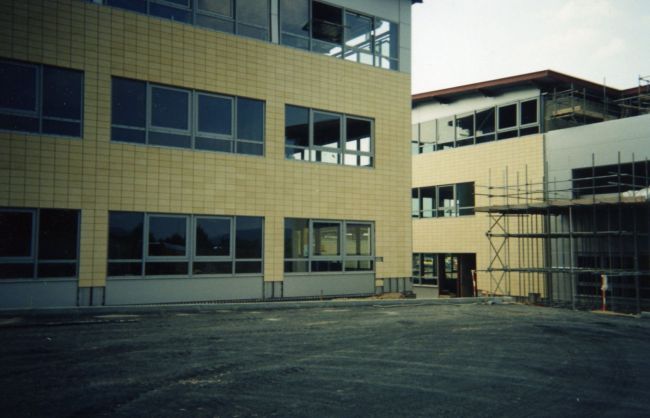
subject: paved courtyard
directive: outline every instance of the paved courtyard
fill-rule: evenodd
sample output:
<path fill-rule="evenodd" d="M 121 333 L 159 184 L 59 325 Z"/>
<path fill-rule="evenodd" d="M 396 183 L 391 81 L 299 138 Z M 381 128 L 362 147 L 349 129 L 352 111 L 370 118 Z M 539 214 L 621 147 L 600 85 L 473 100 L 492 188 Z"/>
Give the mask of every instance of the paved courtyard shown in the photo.
<path fill-rule="evenodd" d="M 0 404 L 3 416 L 12 417 L 290 417 L 519 417 L 523 416 L 556 417 L 646 417 L 650 408 L 650 320 L 601 314 L 507 304 L 430 305 L 426 304 L 371 304 L 356 307 L 334 302 L 288 308 L 230 307 L 226 305 L 143 311 L 27 317 L 3 314 L 0 318 Z"/>

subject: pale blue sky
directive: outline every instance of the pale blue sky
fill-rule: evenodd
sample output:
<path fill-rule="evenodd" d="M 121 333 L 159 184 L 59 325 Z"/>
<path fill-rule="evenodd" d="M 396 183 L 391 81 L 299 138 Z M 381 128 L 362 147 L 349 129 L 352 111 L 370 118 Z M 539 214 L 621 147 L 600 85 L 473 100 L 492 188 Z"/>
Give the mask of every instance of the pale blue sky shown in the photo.
<path fill-rule="evenodd" d="M 412 93 L 418 93 L 546 69 L 550 69 L 599 83 L 605 79 L 607 85 L 617 88 L 630 88 L 638 85 L 638 76 L 650 76 L 650 0 L 424 0 L 423 4 L 412 5 L 413 40 Z"/>

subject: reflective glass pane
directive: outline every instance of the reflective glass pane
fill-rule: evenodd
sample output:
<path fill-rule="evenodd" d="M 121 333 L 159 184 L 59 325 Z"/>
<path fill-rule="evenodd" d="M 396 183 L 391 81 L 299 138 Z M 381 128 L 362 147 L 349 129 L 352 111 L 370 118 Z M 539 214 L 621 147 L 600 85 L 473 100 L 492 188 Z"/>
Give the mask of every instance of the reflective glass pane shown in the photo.
<path fill-rule="evenodd" d="M 186 253 L 186 217 L 181 217 L 150 216 L 149 219 L 149 233 L 148 256 L 184 256 Z"/>
<path fill-rule="evenodd" d="M 421 267 L 420 258 L 421 258 L 419 253 L 415 253 L 411 256 L 413 256 L 412 261 L 412 276 L 417 277 L 421 276 Z"/>
<path fill-rule="evenodd" d="M 313 256 L 336 256 L 340 255 L 340 223 L 320 222 L 313 222 Z"/>
<path fill-rule="evenodd" d="M 191 148 L 191 137 L 188 135 L 181 135 L 163 132 L 159 132 L 149 131 L 149 139 L 148 143 L 152 145 L 157 145 L 175 147 L 187 148 Z"/>
<path fill-rule="evenodd" d="M 432 152 L 436 150 L 436 120 L 420 123 L 420 140 L 421 152 L 424 153 Z"/>
<path fill-rule="evenodd" d="M 232 135 L 232 99 L 223 97 L 210 96 L 202 94 L 198 94 L 198 131 L 226 135 Z"/>
<path fill-rule="evenodd" d="M 107 275 L 110 277 L 129 276 L 142 276 L 142 262 L 124 263 L 109 262 Z"/>
<path fill-rule="evenodd" d="M 82 111 L 82 92 L 83 72 L 53 67 L 43 66 L 43 104 L 42 108 L 44 116 L 48 116 L 75 119 L 80 119 Z"/>
<path fill-rule="evenodd" d="M 255 143 L 238 141 L 236 144 L 236 153 L 250 155 L 263 155 L 263 148 L 264 150 L 263 144 L 259 143 Z"/>
<path fill-rule="evenodd" d="M 189 126 L 188 120 L 189 100 L 189 91 L 170 89 L 156 86 L 152 86 L 151 91 L 151 122 L 152 126 L 184 130 L 188 130 Z"/>
<path fill-rule="evenodd" d="M 517 124 L 517 104 L 510 104 L 512 105 L 502 106 L 498 108 L 498 125 L 499 129 L 503 129 L 515 127 Z"/>
<path fill-rule="evenodd" d="M 262 258 L 263 228 L 263 218 L 259 217 L 251 217 L 241 216 L 236 218 L 236 242 L 235 255 L 237 259 L 246 258 Z"/>
<path fill-rule="evenodd" d="M 146 123 L 146 82 L 113 77 L 112 82 L 112 124 L 140 127 L 144 128 Z"/>
<path fill-rule="evenodd" d="M 76 277 L 76 263 L 39 263 L 37 267 L 37 277 L 42 278 L 72 277 Z"/>
<path fill-rule="evenodd" d="M 454 199 L 454 186 L 439 186 L 438 189 L 438 216 L 441 217 L 456 216 L 456 203 Z"/>
<path fill-rule="evenodd" d="M 258 261 L 236 261 L 235 266 L 235 274 L 243 274 L 262 273 L 262 262 Z"/>
<path fill-rule="evenodd" d="M 0 94 L 0 108 L 28 111 L 36 112 L 36 90 L 37 68 L 33 66 L 22 65 L 8 62 L 0 62 L 0 90 L 3 94 Z"/>
<path fill-rule="evenodd" d="M 476 112 L 476 135 L 478 136 L 495 132 L 495 108 L 490 108 Z"/>
<path fill-rule="evenodd" d="M 198 0 L 197 4 L 199 11 L 205 11 L 220 14 L 226 16 L 232 17 L 232 0 Z"/>
<path fill-rule="evenodd" d="M 343 37 L 343 17 L 342 8 L 314 1 L 312 4 L 312 34 L 313 38 L 319 40 L 334 44 L 341 44 Z"/>
<path fill-rule="evenodd" d="M 375 53 L 384 57 L 398 58 L 398 51 L 399 47 L 398 42 L 398 25 L 394 23 L 385 20 L 375 19 Z"/>
<path fill-rule="evenodd" d="M 280 0 L 280 9 L 281 31 L 306 37 L 310 37 L 309 22 L 309 0 Z"/>
<path fill-rule="evenodd" d="M 149 13 L 154 16 L 157 16 L 163 18 L 186 23 L 191 23 L 192 19 L 192 12 L 186 9 L 181 9 L 156 3 L 150 2 L 149 7 Z"/>
<path fill-rule="evenodd" d="M 417 218 L 420 216 L 419 195 L 418 190 L 419 189 L 416 188 L 412 189 L 412 191 L 411 202 L 412 200 L 412 217 Z"/>
<path fill-rule="evenodd" d="M 538 122 L 537 111 L 537 99 L 521 102 L 521 124 L 523 125 L 536 123 Z"/>
<path fill-rule="evenodd" d="M 193 262 L 193 274 L 197 275 L 206 274 L 232 274 L 232 261 L 227 261 L 223 262 Z"/>
<path fill-rule="evenodd" d="M 456 121 L 457 127 L 456 135 L 458 140 L 463 140 L 473 138 L 474 134 L 474 114 L 469 114 L 471 115 L 466 115 L 457 117 Z"/>
<path fill-rule="evenodd" d="M 238 22 L 243 22 L 259 26 L 268 27 L 270 16 L 268 6 L 269 8 L 268 0 L 236 0 L 236 18 Z"/>
<path fill-rule="evenodd" d="M 198 256 L 226 256 L 230 255 L 230 242 L 231 220 L 224 218 L 196 218 L 196 235 L 195 254 Z"/>
<path fill-rule="evenodd" d="M 268 40 L 269 36 L 269 31 L 267 27 L 262 28 L 255 26 L 241 23 L 237 23 L 237 34 L 243 36 L 263 40 Z"/>
<path fill-rule="evenodd" d="M 237 98 L 237 137 L 240 139 L 244 139 L 258 141 L 263 141 L 264 135 L 264 102 L 257 100 L 241 98 Z"/>
<path fill-rule="evenodd" d="M 454 148 L 455 128 L 455 119 L 453 115 L 449 117 L 438 119 L 438 144 L 437 148 L 438 150 L 450 148 Z"/>
<path fill-rule="evenodd" d="M 436 196 L 435 195 L 436 187 L 426 187 L 420 189 L 420 199 L 421 203 L 422 217 L 425 218 L 435 217 L 436 210 L 435 203 Z"/>
<path fill-rule="evenodd" d="M 34 277 L 34 264 L 30 262 L 31 263 L 4 263 L 0 265 L 0 279 L 32 278 Z"/>
<path fill-rule="evenodd" d="M 285 108 L 285 142 L 287 146 L 294 145 L 308 147 L 309 145 L 309 109 L 287 105 Z"/>
<path fill-rule="evenodd" d="M 372 254 L 371 239 L 371 225 L 367 224 L 360 224 L 346 223 L 346 234 L 345 239 L 346 255 L 351 256 L 369 256 Z"/>
<path fill-rule="evenodd" d="M 143 227 L 144 215 L 141 213 L 127 212 L 109 212 L 109 242 L 108 259 L 141 259 L 143 252 Z"/>
<path fill-rule="evenodd" d="M 281 34 L 281 44 L 286 45 L 293 47 L 308 50 L 310 49 L 309 43 L 309 39 L 291 35 L 285 34 Z"/>
<path fill-rule="evenodd" d="M 309 221 L 306 219 L 285 219 L 284 239 L 285 253 L 284 258 L 304 258 L 308 257 L 309 247 Z"/>
<path fill-rule="evenodd" d="M 198 149 L 213 151 L 229 152 L 233 152 L 232 145 L 233 147 L 233 140 L 227 140 L 211 138 L 204 138 L 196 137 L 195 140 L 195 148 Z"/>
<path fill-rule="evenodd" d="M 42 132 L 50 134 L 70 136 L 74 136 L 78 137 L 81 136 L 81 123 L 77 122 L 63 121 L 55 119 L 50 119 L 44 118 L 42 122 Z"/>
<path fill-rule="evenodd" d="M 207 15 L 197 14 L 196 17 L 196 25 L 211 29 L 230 33 L 234 33 L 234 22 L 225 18 L 221 18 Z"/>
<path fill-rule="evenodd" d="M 335 272 L 342 271 L 342 265 L 341 261 L 312 261 L 311 266 L 311 272 Z"/>
<path fill-rule="evenodd" d="M 31 246 L 32 248 L 32 230 L 33 220 L 32 222 L 33 212 L 22 212 L 0 211 L 0 257 L 28 257 L 32 255 Z"/>
<path fill-rule="evenodd" d="M 339 159 L 340 155 L 336 152 L 332 152 L 315 150 L 311 152 L 310 161 L 327 163 L 332 164 L 338 164 L 340 160 Z"/>
<path fill-rule="evenodd" d="M 459 207 L 463 208 L 472 207 L 474 206 L 474 182 L 469 182 L 467 183 L 460 183 L 456 185 L 456 195 L 458 202 Z"/>
<path fill-rule="evenodd" d="M 345 271 L 371 271 L 373 268 L 373 261 L 369 260 L 349 260 L 345 262 Z"/>
<path fill-rule="evenodd" d="M 146 13 L 147 9 L 146 4 L 146 0 L 107 0 L 107 4 L 111 6 L 124 9 L 142 13 Z"/>
<path fill-rule="evenodd" d="M 116 141 L 120 141 L 132 143 L 139 143 L 144 144 L 146 141 L 146 133 L 144 129 L 133 129 L 113 127 L 111 129 L 111 140 Z"/>
<path fill-rule="evenodd" d="M 351 117 L 347 117 L 346 122 L 346 149 L 351 150 L 367 152 L 370 152 L 371 122 L 367 120 L 353 118 Z"/>
<path fill-rule="evenodd" d="M 314 125 L 314 146 L 333 148 L 340 148 L 340 139 L 341 119 L 340 115 L 313 111 Z"/>
<path fill-rule="evenodd" d="M 308 262 L 306 261 L 285 261 L 284 266 L 284 271 L 288 273 L 303 272 L 307 272 L 308 270 Z"/>
<path fill-rule="evenodd" d="M 346 13 L 345 38 L 345 43 L 348 48 L 363 49 L 371 52 L 372 46 L 372 38 L 371 34 L 372 30 L 372 19 L 369 17 L 350 12 Z"/>
<path fill-rule="evenodd" d="M 39 119 L 36 117 L 27 117 L 8 114 L 0 114 L 0 129 L 14 130 L 18 131 L 31 132 L 39 132 Z"/>
<path fill-rule="evenodd" d="M 288 159 L 301 160 L 305 161 L 309 161 L 310 154 L 309 150 L 305 149 L 289 147 L 285 147 L 285 157 Z"/>
<path fill-rule="evenodd" d="M 77 258 L 78 226 L 78 211 L 72 210 L 50 210 L 42 209 L 39 215 L 39 229 L 38 258 L 50 260 L 69 260 Z"/>
<path fill-rule="evenodd" d="M 150 276 L 161 275 L 184 275 L 188 274 L 188 262 L 148 262 L 145 266 L 145 274 Z"/>

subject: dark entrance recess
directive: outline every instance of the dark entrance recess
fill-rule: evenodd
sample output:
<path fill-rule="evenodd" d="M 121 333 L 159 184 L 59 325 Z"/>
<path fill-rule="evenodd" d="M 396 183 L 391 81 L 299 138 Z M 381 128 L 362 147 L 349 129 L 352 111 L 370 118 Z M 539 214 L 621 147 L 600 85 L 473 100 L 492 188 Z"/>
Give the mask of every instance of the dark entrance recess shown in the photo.
<path fill-rule="evenodd" d="M 472 277 L 472 270 L 476 270 L 476 256 L 474 253 L 468 254 L 457 253 L 453 254 L 440 254 L 438 258 L 440 276 L 439 287 L 440 296 L 459 297 L 470 297 L 474 296 L 473 282 Z"/>

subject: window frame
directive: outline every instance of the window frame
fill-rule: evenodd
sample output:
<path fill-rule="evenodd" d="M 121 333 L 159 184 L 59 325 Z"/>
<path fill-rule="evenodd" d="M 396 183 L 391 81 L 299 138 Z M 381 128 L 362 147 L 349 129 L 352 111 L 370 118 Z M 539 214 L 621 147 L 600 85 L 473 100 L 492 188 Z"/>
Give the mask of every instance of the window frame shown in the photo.
<path fill-rule="evenodd" d="M 416 187 L 411 189 L 411 196 L 412 206 L 411 215 L 412 219 L 450 218 L 465 216 L 474 216 L 476 204 L 475 196 L 475 182 L 462 182 L 460 183 L 446 184 L 440 185 Z M 462 185 L 472 185 L 472 194 L 473 206 L 461 206 L 459 198 L 458 187 Z M 448 207 L 440 206 L 440 188 L 452 187 L 452 193 L 454 203 L 453 207 Z M 425 209 L 423 203 L 423 196 L 422 189 L 434 189 L 433 197 L 434 201 L 432 209 Z M 417 199 L 418 206 L 416 211 L 414 205 L 414 199 Z"/>
<path fill-rule="evenodd" d="M 412 253 L 412 283 L 418 285 L 438 287 L 440 274 L 439 269 L 439 253 L 428 253 Z M 432 257 L 434 269 L 434 274 L 428 277 L 425 277 L 425 265 L 424 261 L 425 257 Z M 417 275 L 416 272 L 416 257 L 418 261 L 417 267 L 418 265 Z M 433 283 L 428 283 L 424 281 L 430 281 Z"/>

